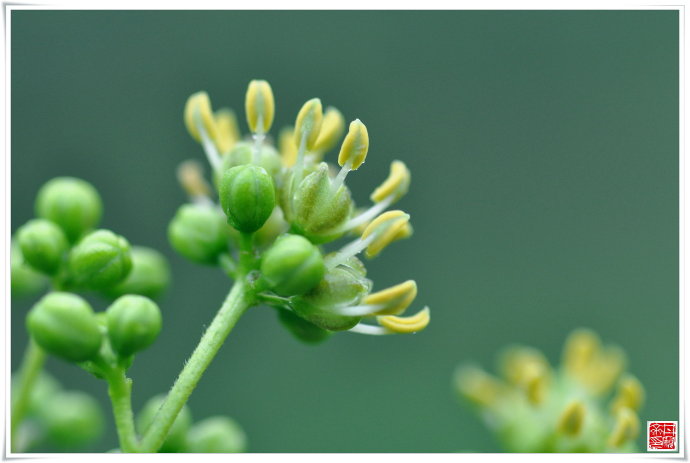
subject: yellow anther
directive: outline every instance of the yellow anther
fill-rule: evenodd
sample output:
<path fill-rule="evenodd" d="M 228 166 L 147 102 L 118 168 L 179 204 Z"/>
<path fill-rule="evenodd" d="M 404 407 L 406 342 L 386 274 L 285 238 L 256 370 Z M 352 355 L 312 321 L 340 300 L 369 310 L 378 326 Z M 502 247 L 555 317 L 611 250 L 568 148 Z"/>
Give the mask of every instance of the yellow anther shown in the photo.
<path fill-rule="evenodd" d="M 202 91 L 190 96 L 187 101 L 184 112 L 184 118 L 185 124 L 189 133 L 196 141 L 201 142 L 201 136 L 199 130 L 199 124 L 201 124 L 206 133 L 211 140 L 215 140 L 216 136 L 216 126 L 214 117 L 212 111 L 209 97 L 206 92 Z"/>
<path fill-rule="evenodd" d="M 562 434 L 570 436 L 577 436 L 581 431 L 583 426 L 585 415 L 585 407 L 583 403 L 579 401 L 576 401 L 569 404 L 562 413 L 559 418 L 557 424 L 557 431 Z"/>
<path fill-rule="evenodd" d="M 490 406 L 496 404 L 503 391 L 504 387 L 498 379 L 479 368 L 471 366 L 464 366 L 457 370 L 455 377 L 455 385 L 459 393 L 466 397 L 473 402 L 482 406 Z"/>
<path fill-rule="evenodd" d="M 637 378 L 629 374 L 628 374 L 619 381 L 617 396 L 614 399 L 612 406 L 614 413 L 618 412 L 622 408 L 629 408 L 634 411 L 639 410 L 644 401 L 645 393 L 644 388 Z"/>
<path fill-rule="evenodd" d="M 548 378 L 546 369 L 543 365 L 536 363 L 530 363 L 525 367 L 524 378 L 522 384 L 525 390 L 526 396 L 529 402 L 533 405 L 537 405 L 543 403 L 546 395 Z"/>
<path fill-rule="evenodd" d="M 218 149 L 221 154 L 226 154 L 231 150 L 233 146 L 240 138 L 240 134 L 235 113 L 230 108 L 223 108 L 215 112 L 215 123 L 217 131 L 215 142 Z"/>
<path fill-rule="evenodd" d="M 295 143 L 294 138 L 294 129 L 291 127 L 286 127 L 280 130 L 278 143 L 283 165 L 286 167 L 291 167 L 296 163 L 298 151 L 297 153 L 298 148 Z"/>
<path fill-rule="evenodd" d="M 524 385 L 531 374 L 536 370 L 547 371 L 550 369 L 548 362 L 542 353 L 536 349 L 530 347 L 520 346 L 513 346 L 504 350 L 500 358 L 500 368 L 503 375 L 511 384 Z"/>
<path fill-rule="evenodd" d="M 385 247 L 394 241 L 409 236 L 411 229 L 406 228 L 410 217 L 409 215 L 399 210 L 388 211 L 380 215 L 369 224 L 363 233 L 361 239 L 365 240 L 375 233 L 373 240 L 367 247 L 365 254 L 368 258 L 376 257 Z"/>
<path fill-rule="evenodd" d="M 348 162 L 351 166 L 351 170 L 356 170 L 365 161 L 369 146 L 369 140 L 367 128 L 358 118 L 350 123 L 349 129 L 341 147 L 338 159 L 338 165 L 343 166 Z"/>
<path fill-rule="evenodd" d="M 376 317 L 379 324 L 392 332 L 402 334 L 414 333 L 422 330 L 430 323 L 430 312 L 427 306 L 425 308 L 416 314 L 408 317 L 401 317 L 390 315 L 380 316 Z"/>
<path fill-rule="evenodd" d="M 323 118 L 322 105 L 320 99 L 314 98 L 305 103 L 300 110 L 296 119 L 294 135 L 295 144 L 299 147 L 303 138 L 307 150 L 312 150 L 319 136 Z"/>
<path fill-rule="evenodd" d="M 563 362 L 567 371 L 574 376 L 579 376 L 595 357 L 599 352 L 601 343 L 598 336 L 592 331 L 585 329 L 578 329 L 571 333 L 565 343 L 563 355 Z"/>
<path fill-rule="evenodd" d="M 324 114 L 320 132 L 312 150 L 319 153 L 323 153 L 333 148 L 337 143 L 344 131 L 345 125 L 345 121 L 343 116 L 340 111 L 333 107 L 328 107 Z"/>
<path fill-rule="evenodd" d="M 388 177 L 370 196 L 371 200 L 377 203 L 382 201 L 387 198 L 392 197 L 392 202 L 396 201 L 406 194 L 409 188 L 410 182 L 410 172 L 403 162 L 396 160 L 391 163 L 390 172 Z"/>
<path fill-rule="evenodd" d="M 628 442 L 636 438 L 639 432 L 640 423 L 638 418 L 634 411 L 628 408 L 622 408 L 617 412 L 614 427 L 609 439 L 609 445 L 614 448 L 619 447 Z"/>
<path fill-rule="evenodd" d="M 273 93 L 271 87 L 267 81 L 263 80 L 252 80 L 248 87 L 245 100 L 245 109 L 248 124 L 252 133 L 264 133 L 269 131 L 273 122 L 275 107 Z"/>
<path fill-rule="evenodd" d="M 415 280 L 409 280 L 402 283 L 378 292 L 370 294 L 364 298 L 362 302 L 367 305 L 382 305 L 386 307 L 375 313 L 377 315 L 397 315 L 403 312 L 414 300 L 417 294 L 417 286 Z"/>
<path fill-rule="evenodd" d="M 180 164 L 177 170 L 177 177 L 179 182 L 187 194 L 192 197 L 206 196 L 210 195 L 211 190 L 210 187 L 203 177 L 201 165 L 197 161 L 189 160 Z"/>

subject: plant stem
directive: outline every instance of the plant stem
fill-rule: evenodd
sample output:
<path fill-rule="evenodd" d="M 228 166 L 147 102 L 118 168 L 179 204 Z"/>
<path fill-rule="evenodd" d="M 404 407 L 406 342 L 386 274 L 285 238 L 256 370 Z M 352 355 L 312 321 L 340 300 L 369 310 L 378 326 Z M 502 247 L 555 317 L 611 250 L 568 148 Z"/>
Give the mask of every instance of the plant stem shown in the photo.
<path fill-rule="evenodd" d="M 106 378 L 109 386 L 108 391 L 111 401 L 120 447 L 123 452 L 136 452 L 140 449 L 134 425 L 134 420 L 131 403 L 131 398 L 132 380 L 126 377 L 125 371 L 122 367 L 117 367 L 107 374 Z"/>
<path fill-rule="evenodd" d="M 253 304 L 255 296 L 246 283 L 243 274 L 234 284 L 226 299 L 180 374 L 154 419 L 152 424 L 144 435 L 141 442 L 140 451 L 145 452 L 156 452 L 162 445 L 168 432 L 177 416 L 193 391 L 204 372 L 241 316 Z"/>
<path fill-rule="evenodd" d="M 16 400 L 13 400 L 11 423 L 11 439 L 14 444 L 18 429 L 25 416 L 29 406 L 32 392 L 35 382 L 43 368 L 46 358 L 45 352 L 32 340 L 30 340 L 20 368 L 19 377 L 18 394 Z"/>

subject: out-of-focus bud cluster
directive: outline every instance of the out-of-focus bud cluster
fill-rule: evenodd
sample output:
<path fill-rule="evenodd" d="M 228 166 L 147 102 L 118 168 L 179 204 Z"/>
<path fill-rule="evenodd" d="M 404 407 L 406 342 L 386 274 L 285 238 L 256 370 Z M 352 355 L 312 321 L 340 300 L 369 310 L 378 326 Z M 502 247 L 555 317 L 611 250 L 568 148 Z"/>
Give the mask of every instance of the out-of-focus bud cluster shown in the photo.
<path fill-rule="evenodd" d="M 499 366 L 500 375 L 493 375 L 476 366 L 464 365 L 457 370 L 454 379 L 454 386 L 459 395 L 473 404 L 508 452 L 637 452 L 636 440 L 640 431 L 639 411 L 644 401 L 644 389 L 638 380 L 626 371 L 625 353 L 617 346 L 603 345 L 595 332 L 579 328 L 568 337 L 563 350 L 561 366 L 553 368 L 541 352 L 530 347 L 514 346 L 507 348 L 500 357 Z"/>
<path fill-rule="evenodd" d="M 243 137 L 235 113 L 227 107 L 214 111 L 207 92 L 198 92 L 189 97 L 184 112 L 185 125 L 192 138 L 201 144 L 211 167 L 210 181 L 206 180 L 201 167 L 193 161 L 186 161 L 179 168 L 178 177 L 191 202 L 179 208 L 169 227 L 170 243 L 181 255 L 197 263 L 220 266 L 232 278 L 248 278 L 256 291 L 258 301 L 277 308 L 281 322 L 296 336 L 306 342 L 316 342 L 327 338 L 332 332 L 347 330 L 369 334 L 412 333 L 424 329 L 430 320 L 428 307 L 410 317 L 400 316 L 416 298 L 417 286 L 412 280 L 372 294 L 373 282 L 366 278 L 365 266 L 356 256 L 361 253 L 372 259 L 394 241 L 409 237 L 412 233 L 408 213 L 385 210 L 405 195 L 410 186 L 410 172 L 402 161 L 393 161 L 389 177 L 371 193 L 372 206 L 361 209 L 356 207 L 345 181 L 348 174 L 360 168 L 367 158 L 370 142 L 367 127 L 357 118 L 346 127 L 345 117 L 334 107 L 324 110 L 320 98 L 309 99 L 297 113 L 294 126 L 280 130 L 277 150 L 273 145 L 270 133 L 276 111 L 273 91 L 267 81 L 255 80 L 248 85 L 244 104 L 249 134 Z M 326 255 L 322 246 L 346 236 L 353 240 L 338 251 Z M 335 165 L 323 161 L 327 153 L 337 147 L 343 135 Z"/>

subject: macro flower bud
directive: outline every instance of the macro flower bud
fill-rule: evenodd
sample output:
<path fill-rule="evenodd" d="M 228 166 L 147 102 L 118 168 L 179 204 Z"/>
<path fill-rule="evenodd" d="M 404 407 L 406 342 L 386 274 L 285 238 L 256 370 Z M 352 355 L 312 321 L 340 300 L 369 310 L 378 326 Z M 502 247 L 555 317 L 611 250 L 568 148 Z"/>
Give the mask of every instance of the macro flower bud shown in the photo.
<path fill-rule="evenodd" d="M 227 251 L 228 241 L 228 226 L 219 211 L 205 205 L 187 204 L 180 207 L 168 227 L 168 238 L 173 248 L 184 257 L 201 264 L 215 265 L 220 254 Z"/>
<path fill-rule="evenodd" d="M 337 228 L 350 218 L 353 205 L 349 189 L 343 185 L 335 191 L 333 191 L 327 163 L 320 163 L 315 171 L 306 176 L 295 189 L 292 214 L 292 223 L 297 231 L 315 242 L 323 242 L 332 240 L 342 234 Z"/>
<path fill-rule="evenodd" d="M 301 341 L 308 344 L 317 344 L 327 339 L 333 333 L 319 327 L 297 315 L 292 311 L 285 309 L 280 309 L 278 313 L 279 320 L 284 327 L 294 336 Z"/>
<path fill-rule="evenodd" d="M 51 444 L 56 446 L 63 450 L 74 450 L 82 448 L 92 443 L 100 437 L 104 428 L 104 417 L 98 402 L 88 394 L 76 391 L 60 391 L 42 404 L 38 414 L 39 422 L 45 430 L 47 437 Z"/>
<path fill-rule="evenodd" d="M 323 113 L 321 101 L 317 98 L 313 98 L 305 103 L 300 110 L 296 119 L 294 135 L 296 146 L 299 148 L 304 139 L 304 147 L 308 150 L 312 150 L 319 136 L 323 118 Z"/>
<path fill-rule="evenodd" d="M 358 119 L 350 123 L 348 132 L 342 144 L 338 159 L 338 165 L 343 166 L 349 163 L 352 170 L 358 169 L 360 165 L 364 163 L 368 152 L 369 144 L 368 132 L 366 126 Z"/>
<path fill-rule="evenodd" d="M 102 212 L 102 201 L 96 189 L 89 183 L 81 179 L 69 177 L 60 177 L 51 180 L 41 187 L 37 196 L 35 207 L 36 215 L 55 223 L 61 228 L 70 242 L 75 242 L 86 232 L 97 226 L 101 218 Z"/>
<path fill-rule="evenodd" d="M 127 357 L 150 346 L 156 339 L 161 329 L 162 319 L 159 307 L 151 300 L 143 296 L 133 295 L 126 295 L 117 299 L 106 311 L 108 335 L 114 350 L 122 357 Z"/>
<path fill-rule="evenodd" d="M 46 351 L 69 361 L 80 362 L 88 360 L 97 355 L 102 341 L 102 336 L 96 316 L 88 302 L 76 295 L 70 293 L 54 292 L 46 295 L 33 306 L 27 317 L 27 328 L 33 339 Z"/>
<path fill-rule="evenodd" d="M 264 80 L 252 80 L 248 87 L 245 100 L 245 110 L 248 124 L 252 133 L 265 133 L 269 131 L 273 122 L 275 107 L 273 94 L 270 84 Z"/>
<path fill-rule="evenodd" d="M 17 240 L 23 256 L 26 262 L 36 270 L 46 274 L 53 274 L 57 272 L 69 247 L 66 237 L 60 228 L 52 222 L 42 219 L 33 219 L 21 227 L 17 232 Z"/>
<path fill-rule="evenodd" d="M 11 243 L 10 254 L 10 268 L 11 296 L 13 299 L 28 296 L 38 292 L 47 285 L 48 280 L 45 276 L 38 272 L 25 261 L 18 243 L 14 239 Z"/>
<path fill-rule="evenodd" d="M 171 453 L 184 452 L 187 445 L 187 435 L 192 423 L 192 417 L 188 406 L 184 405 L 180 411 L 168 433 L 168 435 L 158 452 L 161 453 Z M 140 413 L 137 416 L 136 421 L 137 429 L 140 435 L 144 434 L 153 422 L 156 415 L 166 398 L 165 394 L 161 394 L 151 398 L 144 406 Z"/>
<path fill-rule="evenodd" d="M 325 269 L 322 255 L 318 248 L 305 238 L 298 235 L 285 234 L 277 239 L 273 245 L 264 253 L 261 263 L 261 270 L 263 277 L 272 291 L 281 296 L 291 296 L 304 294 L 316 286 L 324 275 Z"/>
<path fill-rule="evenodd" d="M 275 188 L 271 177 L 264 168 L 249 164 L 241 166 L 234 167 L 224 172 L 219 187 L 219 194 L 221 205 L 228 219 L 228 223 L 238 230 L 245 233 L 253 233 L 262 227 L 273 211 L 276 198 Z"/>
<path fill-rule="evenodd" d="M 160 295 L 168 286 L 170 279 L 170 272 L 168 264 L 164 256 L 156 250 L 145 247 L 135 247 L 131 249 L 132 268 L 125 279 L 114 287 L 108 288 L 103 292 L 111 297 L 116 297 L 128 294 L 135 294 L 154 298 Z"/>
<path fill-rule="evenodd" d="M 126 239 L 108 230 L 97 230 L 84 237 L 71 251 L 69 257 L 69 267 L 70 273 L 76 285 L 91 289 L 103 289 L 119 283 L 125 279 L 129 273 L 132 266 L 130 246 Z"/>
<path fill-rule="evenodd" d="M 205 419 L 195 424 L 190 430 L 187 437 L 187 447 L 186 452 L 193 453 L 240 453 L 245 451 L 246 447 L 246 435 L 240 426 L 233 420 L 224 416 L 213 416 Z"/>

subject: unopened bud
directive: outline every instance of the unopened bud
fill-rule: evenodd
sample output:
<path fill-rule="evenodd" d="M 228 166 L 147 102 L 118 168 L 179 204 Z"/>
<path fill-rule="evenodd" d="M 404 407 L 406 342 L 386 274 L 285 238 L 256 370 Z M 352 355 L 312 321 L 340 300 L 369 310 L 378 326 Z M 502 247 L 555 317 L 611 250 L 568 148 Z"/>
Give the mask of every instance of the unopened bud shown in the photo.
<path fill-rule="evenodd" d="M 245 233 L 253 233 L 262 227 L 271 214 L 275 206 L 276 194 L 272 178 L 264 168 L 249 164 L 235 167 L 224 172 L 219 188 L 219 195 L 221 204 L 230 224 L 236 229 Z"/>

